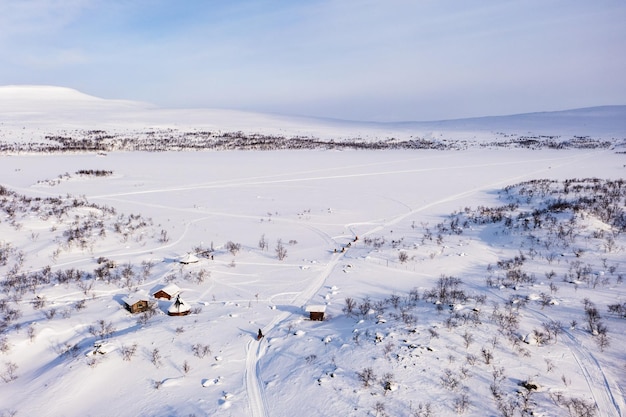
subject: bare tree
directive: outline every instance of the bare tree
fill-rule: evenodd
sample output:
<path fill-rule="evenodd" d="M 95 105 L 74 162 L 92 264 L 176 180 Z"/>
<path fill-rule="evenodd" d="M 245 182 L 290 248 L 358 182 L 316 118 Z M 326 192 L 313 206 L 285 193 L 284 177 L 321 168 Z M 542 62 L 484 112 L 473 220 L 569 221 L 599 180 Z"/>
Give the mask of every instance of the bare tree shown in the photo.
<path fill-rule="evenodd" d="M 344 313 L 348 316 L 350 316 L 353 314 L 354 310 L 356 307 L 356 302 L 353 298 L 349 297 L 346 297 L 345 300 L 346 305 L 343 309 Z"/>
<path fill-rule="evenodd" d="M 473 335 L 467 331 L 464 331 L 466 332 L 462 335 L 464 342 L 465 348 L 468 349 L 471 344 L 472 342 L 473 344 L 474 339 Z"/>
<path fill-rule="evenodd" d="M 158 348 L 154 348 L 151 353 L 151 362 L 152 362 L 154 366 L 158 368 L 161 364 L 161 356 Z"/>
<path fill-rule="evenodd" d="M 0 378 L 6 383 L 8 383 L 17 379 L 16 370 L 17 372 L 18 366 L 13 362 L 5 362 L 4 370 L 0 374 Z"/>
<path fill-rule="evenodd" d="M 202 344 L 198 343 L 193 345 L 192 346 L 193 355 L 199 358 L 204 358 L 206 355 L 211 354 L 211 350 L 209 345 L 204 345 Z"/>
<path fill-rule="evenodd" d="M 122 355 L 122 359 L 125 361 L 130 361 L 135 354 L 137 349 L 137 343 L 133 343 L 135 344 L 129 346 L 123 345 L 120 350 Z"/>
<path fill-rule="evenodd" d="M 287 255 L 287 251 L 283 244 L 281 239 L 278 239 L 277 244 L 275 250 L 277 257 L 280 261 L 284 260 Z"/>
<path fill-rule="evenodd" d="M 372 368 L 368 367 L 369 368 L 364 368 L 361 372 L 357 372 L 357 375 L 359 379 L 362 383 L 364 387 L 369 387 L 376 379 L 376 377 Z"/>
<path fill-rule="evenodd" d="M 398 255 L 398 258 L 401 263 L 403 263 L 407 262 L 409 258 L 408 254 L 404 251 L 400 251 Z"/>
<path fill-rule="evenodd" d="M 241 244 L 232 242 L 233 241 L 228 241 L 225 246 L 226 246 L 226 248 L 233 256 L 236 255 L 241 248 Z"/>

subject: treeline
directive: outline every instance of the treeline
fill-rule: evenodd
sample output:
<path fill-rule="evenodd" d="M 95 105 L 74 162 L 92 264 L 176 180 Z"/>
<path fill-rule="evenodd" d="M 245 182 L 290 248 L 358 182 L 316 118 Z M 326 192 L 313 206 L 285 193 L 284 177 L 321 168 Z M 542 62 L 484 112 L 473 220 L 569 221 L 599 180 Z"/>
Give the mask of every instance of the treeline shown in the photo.
<path fill-rule="evenodd" d="M 95 177 L 109 176 L 113 174 L 113 171 L 107 170 L 82 169 L 78 171 L 76 171 L 76 174 L 86 176 L 97 176 Z"/>
<path fill-rule="evenodd" d="M 522 136 L 499 141 L 472 143 L 466 140 L 429 140 L 421 138 L 413 138 L 405 141 L 393 138 L 374 140 L 356 138 L 336 140 L 332 139 L 326 140 L 312 137 L 269 135 L 256 133 L 199 131 L 187 132 L 170 129 L 160 130 L 140 131 L 129 133 L 110 133 L 100 130 L 77 131 L 45 136 L 46 142 L 10 143 L 0 141 L 0 153 L 41 153 L 143 151 L 152 152 L 202 150 L 311 150 L 315 149 L 364 150 L 417 149 L 452 150 L 464 149 L 473 146 L 488 147 L 506 147 L 536 149 L 573 149 L 610 148 L 611 142 L 591 138 L 587 136 L 576 136 L 566 140 L 556 136 Z"/>

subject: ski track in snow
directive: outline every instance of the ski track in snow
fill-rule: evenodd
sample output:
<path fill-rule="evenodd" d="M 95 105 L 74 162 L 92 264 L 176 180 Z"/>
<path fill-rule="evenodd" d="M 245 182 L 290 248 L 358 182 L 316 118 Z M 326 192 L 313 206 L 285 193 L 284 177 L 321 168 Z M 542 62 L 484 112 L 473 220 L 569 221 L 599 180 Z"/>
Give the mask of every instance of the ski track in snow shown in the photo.
<path fill-rule="evenodd" d="M 576 361 L 586 381 L 600 416 L 608 416 L 622 417 L 622 411 L 625 407 L 623 395 L 619 398 L 620 402 L 613 393 L 612 385 L 616 386 L 616 390 L 621 391 L 616 383 L 610 381 L 599 363 L 588 348 L 583 345 L 572 333 L 563 327 L 563 333 L 567 338 L 563 339 Z M 532 308 L 527 308 L 528 311 L 547 320 L 551 319 L 542 312 Z"/>
<path fill-rule="evenodd" d="M 610 382 L 597 360 L 589 350 L 568 331 L 564 329 L 563 333 L 567 336 L 568 340 L 567 344 L 575 359 L 583 373 L 600 415 L 603 416 L 611 416 L 622 417 L 621 409 L 625 406 L 622 396 L 620 405 L 613 393 L 612 385 L 618 386 Z"/>
<path fill-rule="evenodd" d="M 446 166 L 434 168 L 421 168 L 358 173 L 348 174 L 324 175 L 306 177 L 294 178 L 292 173 L 290 178 L 267 179 L 263 177 L 254 177 L 231 180 L 226 180 L 215 183 L 208 183 L 198 184 L 181 187 L 157 188 L 148 190 L 134 191 L 110 194 L 86 196 L 90 199 L 111 199 L 118 197 L 147 194 L 166 193 L 180 191 L 193 191 L 201 189 L 224 188 L 265 185 L 287 183 L 293 183 L 326 180 L 346 179 L 360 177 L 376 177 L 386 175 L 394 175 L 412 173 L 457 170 L 476 168 L 481 168 L 491 166 L 509 166 L 513 164 L 524 164 L 533 161 L 554 162 L 561 161 L 563 165 L 570 164 L 605 151 L 593 151 L 582 155 L 514 161 L 496 162 L 481 164 L 474 164 L 451 166 Z M 515 177 L 496 183 L 497 184 L 517 178 Z M 522 178 L 531 174 L 525 174 L 519 177 Z M 548 169 L 542 169 L 536 172 L 542 172 Z M 344 167 L 343 170 L 348 169 L 351 167 Z"/>
<path fill-rule="evenodd" d="M 246 359 L 246 367 L 244 381 L 248 395 L 250 412 L 252 417 L 268 417 L 268 412 L 267 401 L 265 395 L 265 384 L 260 375 L 259 368 L 259 361 L 265 352 L 267 342 L 265 337 L 259 341 L 253 340 L 249 341 L 246 347 L 247 352 Z M 303 305 L 308 300 L 319 290 L 343 257 L 344 253 L 335 253 L 325 268 L 318 276 L 306 289 L 298 293 L 291 303 L 298 306 Z M 261 330 L 265 336 L 275 327 L 282 322 L 289 319 L 292 313 L 288 312 L 284 312 L 276 317 Z"/>
<path fill-rule="evenodd" d="M 610 381 L 599 363 L 588 348 L 583 345 L 574 335 L 565 328 L 562 328 L 563 334 L 568 338 L 562 338 L 576 361 L 586 381 L 595 404 L 600 416 L 605 417 L 623 417 L 622 410 L 626 409 L 622 388 L 615 381 Z M 531 307 L 527 306 L 526 311 L 545 320 L 550 320 L 550 317 L 542 312 Z M 491 289 L 486 288 L 494 297 L 499 298 L 506 303 L 508 300 L 497 292 Z M 614 389 L 619 392 L 617 398 L 613 392 Z"/>

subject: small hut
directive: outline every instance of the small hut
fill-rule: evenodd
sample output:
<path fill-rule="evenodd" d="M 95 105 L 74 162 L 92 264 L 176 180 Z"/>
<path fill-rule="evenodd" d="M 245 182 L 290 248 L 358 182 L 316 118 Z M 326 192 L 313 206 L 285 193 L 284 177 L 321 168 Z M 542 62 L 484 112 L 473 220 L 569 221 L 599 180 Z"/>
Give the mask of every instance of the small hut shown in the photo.
<path fill-rule="evenodd" d="M 148 296 L 133 296 L 131 295 L 122 299 L 124 306 L 129 312 L 134 314 L 144 312 L 148 310 L 150 306 L 149 305 Z"/>
<path fill-rule="evenodd" d="M 199 258 L 195 255 L 191 253 L 188 253 L 184 256 L 183 256 L 179 262 L 182 264 L 186 264 L 197 263 L 199 260 Z"/>
<path fill-rule="evenodd" d="M 181 290 L 180 289 L 176 284 L 170 284 L 160 289 L 153 294 L 153 297 L 157 299 L 165 299 L 170 300 L 175 297 L 179 294 Z"/>
<path fill-rule="evenodd" d="M 181 295 L 177 295 L 175 301 L 171 305 L 168 310 L 167 314 L 170 316 L 184 316 L 190 314 L 191 309 L 189 305 L 179 297 Z"/>
<path fill-rule="evenodd" d="M 309 313 L 310 319 L 310 320 L 317 321 L 323 321 L 326 308 L 326 306 L 324 305 L 308 305 L 305 309 L 305 311 Z"/>

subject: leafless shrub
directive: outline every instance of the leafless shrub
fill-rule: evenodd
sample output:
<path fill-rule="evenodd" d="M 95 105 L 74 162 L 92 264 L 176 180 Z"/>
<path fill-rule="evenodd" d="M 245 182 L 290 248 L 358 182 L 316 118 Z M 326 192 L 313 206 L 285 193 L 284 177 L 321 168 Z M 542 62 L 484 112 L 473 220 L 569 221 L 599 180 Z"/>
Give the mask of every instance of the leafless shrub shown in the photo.
<path fill-rule="evenodd" d="M 394 383 L 395 385 L 395 376 L 391 373 L 388 372 L 383 375 L 380 381 L 381 385 L 382 385 L 384 390 L 387 391 L 391 391 L 393 388 Z"/>
<path fill-rule="evenodd" d="M 598 334 L 598 327 L 601 323 L 601 319 L 600 314 L 598 310 L 592 302 L 586 297 L 583 301 L 585 315 L 590 332 L 595 335 Z"/>
<path fill-rule="evenodd" d="M 1 337 L 0 335 L 0 353 L 6 353 L 10 351 L 10 345 L 6 336 L 2 335 Z"/>
<path fill-rule="evenodd" d="M 131 346 L 123 345 L 121 346 L 120 351 L 122 355 L 122 359 L 125 361 L 131 361 L 132 357 L 135 355 L 137 348 L 137 343 L 133 343 Z"/>
<path fill-rule="evenodd" d="M 211 355 L 211 350 L 209 345 L 204 345 L 199 343 L 195 343 L 197 344 L 192 345 L 192 351 L 194 355 L 195 356 L 199 358 L 203 358 L 207 355 Z"/>
<path fill-rule="evenodd" d="M 53 319 L 55 316 L 57 311 L 56 308 L 50 308 L 49 310 L 45 311 L 44 312 L 44 316 L 49 320 Z"/>
<path fill-rule="evenodd" d="M 372 368 L 371 367 L 367 367 L 362 370 L 363 371 L 357 372 L 358 380 L 362 383 L 364 387 L 369 387 L 376 379 L 376 377 Z"/>
<path fill-rule="evenodd" d="M 345 304 L 346 304 L 343 308 L 343 312 L 348 316 L 352 315 L 357 304 L 355 300 L 349 297 L 345 297 Z"/>
<path fill-rule="evenodd" d="M 554 339 L 554 343 L 558 342 L 557 341 L 557 338 L 560 333 L 562 333 L 562 324 L 560 321 L 550 320 L 550 321 L 542 323 L 542 325 L 546 332 L 549 336 L 550 341 L 553 337 Z"/>
<path fill-rule="evenodd" d="M 361 315 L 361 316 L 365 317 L 370 311 L 372 308 L 371 300 L 370 300 L 369 296 L 366 296 L 358 306 L 359 311 Z"/>
<path fill-rule="evenodd" d="M 467 354 L 466 356 L 466 360 L 467 364 L 471 365 L 471 366 L 475 365 L 477 358 L 475 355 L 471 354 Z"/>
<path fill-rule="evenodd" d="M 159 368 L 161 365 L 162 364 L 161 359 L 161 355 L 158 348 L 154 348 L 151 353 L 150 359 L 152 364 L 156 367 Z"/>
<path fill-rule="evenodd" d="M 241 244 L 232 242 L 233 241 L 228 241 L 225 246 L 228 251 L 234 256 L 239 252 L 241 248 Z"/>
<path fill-rule="evenodd" d="M 167 243 L 170 239 L 166 230 L 162 229 L 160 232 L 158 240 L 161 243 Z"/>
<path fill-rule="evenodd" d="M 485 364 L 489 365 L 492 359 L 493 359 L 493 352 L 485 347 L 484 346 L 481 350 L 481 354 L 485 363 Z"/>
<path fill-rule="evenodd" d="M 379 401 L 374 405 L 375 416 L 380 417 L 382 417 L 386 416 L 385 411 L 385 404 Z"/>
<path fill-rule="evenodd" d="M 36 333 L 35 328 L 32 324 L 30 324 L 27 329 L 27 334 L 30 341 L 32 342 L 34 341 L 36 337 Z"/>
<path fill-rule="evenodd" d="M 32 300 L 33 309 L 37 310 L 45 307 L 46 303 L 46 299 L 45 296 L 37 296 Z"/>
<path fill-rule="evenodd" d="M 86 300 L 84 299 L 77 301 L 74 303 L 74 307 L 76 311 L 79 311 L 85 308 L 86 306 Z"/>
<path fill-rule="evenodd" d="M 607 327 L 601 324 L 599 325 L 598 326 L 598 334 L 596 338 L 596 342 L 598 346 L 602 352 L 610 345 L 610 340 L 608 336 L 608 331 Z"/>
<path fill-rule="evenodd" d="M 89 325 L 88 332 L 97 338 L 107 338 L 111 336 L 115 332 L 115 328 L 111 322 L 106 322 L 100 318 L 95 325 Z"/>
<path fill-rule="evenodd" d="M 460 386 L 460 380 L 454 375 L 453 371 L 449 369 L 445 369 L 442 376 L 440 378 L 441 385 L 445 388 L 449 390 L 453 391 L 457 390 Z"/>
<path fill-rule="evenodd" d="M 396 346 L 391 342 L 389 342 L 385 344 L 383 348 L 383 353 L 386 358 L 389 358 L 389 356 L 393 350 L 393 348 Z"/>
<path fill-rule="evenodd" d="M 465 331 L 465 332 L 462 336 L 464 341 L 464 345 L 467 350 L 471 344 L 472 342 L 473 344 L 474 339 L 473 335 L 467 331 Z"/>
<path fill-rule="evenodd" d="M 622 302 L 624 303 L 619 303 L 611 304 L 607 306 L 609 312 L 616 315 L 621 318 L 626 318 L 626 302 Z"/>
<path fill-rule="evenodd" d="M 282 261 L 286 258 L 287 254 L 287 250 L 284 246 L 281 239 L 278 239 L 275 250 L 278 260 Z"/>
<path fill-rule="evenodd" d="M 434 415 L 432 409 L 431 403 L 428 402 L 424 404 L 420 402 L 417 407 L 418 408 L 413 408 L 411 404 L 410 408 L 410 412 L 412 417 L 433 417 Z"/>
<path fill-rule="evenodd" d="M 432 327 L 428 329 L 429 333 L 430 340 L 434 339 L 435 338 L 439 338 L 439 333 Z"/>
<path fill-rule="evenodd" d="M 13 381 L 18 378 L 17 377 L 16 372 L 18 368 L 18 365 L 13 362 L 8 361 L 10 362 L 5 362 L 4 367 L 4 368 L 0 374 L 0 378 L 6 383 Z"/>
<path fill-rule="evenodd" d="M 567 409 L 571 417 L 596 417 L 597 408 L 595 403 L 586 401 L 582 399 L 574 398 L 570 398 L 563 401 L 563 404 Z"/>
<path fill-rule="evenodd" d="M 456 413 L 460 415 L 465 413 L 469 408 L 470 405 L 469 396 L 467 393 L 463 392 L 460 395 L 453 400 L 453 407 Z"/>

